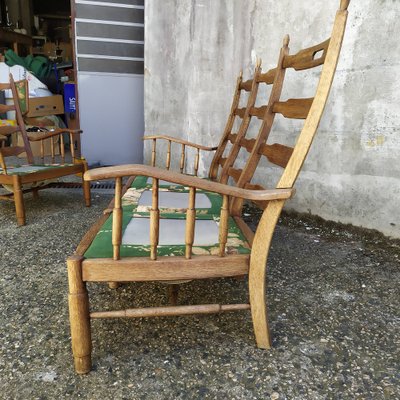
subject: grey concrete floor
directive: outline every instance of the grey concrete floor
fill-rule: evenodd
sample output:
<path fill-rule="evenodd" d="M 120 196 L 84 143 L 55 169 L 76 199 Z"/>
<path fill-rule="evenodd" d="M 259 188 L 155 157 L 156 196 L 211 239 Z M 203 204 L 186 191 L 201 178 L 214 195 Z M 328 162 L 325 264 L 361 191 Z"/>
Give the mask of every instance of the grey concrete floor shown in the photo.
<path fill-rule="evenodd" d="M 26 195 L 27 227 L 17 227 L 12 203 L 0 202 L 0 399 L 393 399 L 400 399 L 399 352 L 399 312 L 400 244 L 375 234 L 338 225 L 291 217 L 282 218 L 275 235 L 268 266 L 268 287 L 269 317 L 273 339 L 273 350 L 265 351 L 255 348 L 250 313 L 242 312 L 219 315 L 133 320 L 99 320 L 92 322 L 94 371 L 84 377 L 74 374 L 71 356 L 67 301 L 66 257 L 72 253 L 83 235 L 109 201 L 110 195 L 93 192 L 93 207 L 85 208 L 80 190 L 45 190 L 38 201 Z M 130 284 L 113 291 L 100 284 L 91 284 L 89 288 L 96 309 L 166 304 L 166 287 L 161 284 Z M 186 283 L 181 290 L 180 303 L 245 302 L 248 296 L 246 280 L 229 279 Z"/>

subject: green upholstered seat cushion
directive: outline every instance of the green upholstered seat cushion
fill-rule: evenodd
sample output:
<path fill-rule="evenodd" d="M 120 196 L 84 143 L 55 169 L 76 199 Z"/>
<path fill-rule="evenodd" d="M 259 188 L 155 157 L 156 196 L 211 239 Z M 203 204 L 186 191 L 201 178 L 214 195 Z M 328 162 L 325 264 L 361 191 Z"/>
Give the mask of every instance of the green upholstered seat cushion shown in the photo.
<path fill-rule="evenodd" d="M 138 238 L 138 243 L 126 239 L 128 226 L 133 223 L 133 226 L 141 226 L 141 232 L 146 231 L 145 226 L 149 226 L 149 206 L 140 204 L 140 200 L 144 193 L 151 188 L 151 184 L 146 177 L 137 177 L 122 199 L 123 217 L 123 243 L 121 247 L 121 257 L 148 257 L 150 253 L 150 246 L 143 241 L 143 237 Z M 206 225 L 201 227 L 202 232 L 195 233 L 195 242 L 193 248 L 193 255 L 217 255 L 219 251 L 218 236 L 218 228 L 220 209 L 222 202 L 221 197 L 217 194 L 199 190 L 197 195 L 203 195 L 209 200 L 210 208 L 196 208 L 196 220 L 201 220 L 205 223 L 197 223 L 196 228 L 200 225 Z M 177 242 L 168 237 L 178 233 L 167 230 L 171 226 L 178 227 L 185 223 L 186 209 L 169 206 L 160 208 L 160 243 L 158 250 L 158 256 L 181 256 L 185 254 L 184 236 L 182 233 L 182 240 Z M 99 231 L 85 254 L 85 258 L 112 258 L 113 251 L 111 238 L 112 232 L 112 215 L 111 214 Z M 228 239 L 226 249 L 229 254 L 250 254 L 249 246 L 245 238 L 233 219 L 229 217 Z M 171 185 L 160 182 L 160 199 L 163 192 L 171 192 L 187 196 L 188 188 L 177 185 Z M 197 235 L 203 237 L 197 245 L 196 241 Z M 174 220 L 169 225 L 166 220 Z M 210 235 L 207 235 L 207 229 L 210 229 Z M 209 242 L 203 238 L 209 236 Z M 163 231 L 165 232 L 166 237 L 162 237 Z M 164 225 L 166 229 L 161 229 Z"/>
<path fill-rule="evenodd" d="M 29 165 L 11 166 L 7 167 L 7 174 L 10 175 L 27 175 L 33 173 L 40 172 L 53 169 L 62 168 L 68 166 L 73 166 L 73 164 L 42 164 L 38 165 Z M 4 173 L 2 169 L 0 167 L 0 173 Z"/>

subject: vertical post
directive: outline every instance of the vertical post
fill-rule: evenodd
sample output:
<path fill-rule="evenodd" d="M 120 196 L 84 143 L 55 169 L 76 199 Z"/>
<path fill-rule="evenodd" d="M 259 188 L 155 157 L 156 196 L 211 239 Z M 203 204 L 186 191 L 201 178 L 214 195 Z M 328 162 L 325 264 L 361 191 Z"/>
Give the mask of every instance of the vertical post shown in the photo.
<path fill-rule="evenodd" d="M 70 148 L 71 152 L 72 162 L 75 163 L 75 149 L 74 136 L 71 132 L 70 134 Z"/>
<path fill-rule="evenodd" d="M 195 217 L 196 215 L 195 204 L 196 188 L 190 186 L 189 193 L 189 203 L 188 208 L 186 214 L 185 239 L 185 255 L 186 259 L 190 259 L 192 255 L 192 249 L 194 240 L 195 226 Z"/>
<path fill-rule="evenodd" d="M 61 158 L 63 165 L 65 162 L 65 147 L 63 134 L 60 134 L 60 148 Z"/>
<path fill-rule="evenodd" d="M 152 207 L 150 211 L 150 256 L 151 260 L 157 260 L 157 248 L 159 241 L 159 218 L 158 199 L 159 195 L 158 191 L 159 187 L 159 182 L 157 178 L 153 178 L 152 191 Z"/>
<path fill-rule="evenodd" d="M 186 145 L 182 144 L 181 152 L 180 165 L 180 172 L 183 173 L 185 165 L 185 146 Z"/>
<path fill-rule="evenodd" d="M 52 136 L 50 137 L 51 149 L 51 158 L 53 164 L 55 162 L 55 158 L 54 143 L 54 136 Z"/>
<path fill-rule="evenodd" d="M 91 368 L 91 351 L 92 347 L 91 342 L 90 319 L 89 312 L 89 299 L 85 284 L 82 279 L 82 262 L 83 258 L 79 256 L 73 256 L 67 259 L 69 290 L 68 300 L 69 304 L 70 327 L 71 331 L 72 347 L 76 372 L 80 374 L 84 374 L 89 372 Z"/>
<path fill-rule="evenodd" d="M 198 174 L 199 162 L 200 154 L 199 156 L 200 150 L 201 149 L 197 149 L 196 156 L 195 155 L 194 170 L 194 175 L 197 176 Z"/>
<path fill-rule="evenodd" d="M 13 181 L 13 186 L 14 200 L 16 212 L 17 221 L 19 226 L 25 225 L 26 220 L 25 219 L 25 211 L 23 198 L 23 194 L 21 184 L 21 180 L 20 176 L 16 175 L 12 175 Z"/>
<path fill-rule="evenodd" d="M 151 165 L 154 167 L 156 164 L 156 139 L 153 139 L 152 148 L 152 156 Z"/>
<path fill-rule="evenodd" d="M 44 163 L 44 156 L 45 158 L 44 149 L 44 140 L 42 140 L 44 139 L 40 140 L 40 151 L 42 163 Z"/>
<path fill-rule="evenodd" d="M 122 188 L 122 177 L 117 177 L 115 183 L 115 194 L 113 214 L 112 229 L 113 260 L 120 260 L 120 247 L 122 240 L 122 210 L 121 206 Z"/>
<path fill-rule="evenodd" d="M 225 251 L 227 240 L 228 229 L 229 211 L 229 196 L 227 195 L 223 195 L 223 201 L 221 209 L 220 217 L 219 230 L 219 254 L 220 258 L 225 256 Z"/>
<path fill-rule="evenodd" d="M 168 143 L 167 153 L 166 164 L 166 169 L 168 170 L 170 169 L 171 159 L 171 140 L 169 140 Z"/>
<path fill-rule="evenodd" d="M 84 195 L 84 198 L 86 207 L 90 207 L 91 203 L 91 196 L 90 185 L 90 181 L 86 181 L 84 178 L 84 173 L 88 170 L 88 166 L 86 160 L 82 160 L 83 168 L 82 179 L 82 183 Z"/>

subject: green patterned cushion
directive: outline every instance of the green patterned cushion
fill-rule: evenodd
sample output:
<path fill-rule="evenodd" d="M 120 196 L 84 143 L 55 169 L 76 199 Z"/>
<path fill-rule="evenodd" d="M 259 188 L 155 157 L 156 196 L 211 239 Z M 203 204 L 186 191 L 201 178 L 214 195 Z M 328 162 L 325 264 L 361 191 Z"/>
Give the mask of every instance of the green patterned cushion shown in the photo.
<path fill-rule="evenodd" d="M 121 246 L 121 257 L 148 257 L 150 253 L 150 247 L 147 243 L 150 206 L 141 204 L 141 198 L 145 192 L 151 189 L 151 181 L 146 177 L 137 177 L 122 199 L 123 217 L 123 242 Z M 162 207 L 161 201 L 163 192 L 172 192 L 187 197 L 188 188 L 181 186 L 160 182 L 160 243 L 158 250 L 158 256 L 184 256 L 185 252 L 184 237 L 184 227 L 186 208 L 176 208 L 172 206 Z M 221 196 L 214 193 L 198 190 L 197 195 L 206 197 L 211 207 L 196 208 L 196 219 L 204 222 L 196 224 L 195 241 L 193 248 L 193 255 L 217 255 L 219 251 L 218 236 L 218 228 L 220 209 L 222 202 Z M 99 231 L 85 254 L 85 258 L 112 258 L 113 249 L 111 240 L 112 226 L 112 214 Z M 250 254 L 249 246 L 245 238 L 233 219 L 229 218 L 227 249 L 228 254 Z M 137 242 L 133 241 L 136 227 L 141 229 L 137 233 Z M 181 235 L 181 242 L 177 242 L 174 237 Z M 163 238 L 163 231 L 166 233 Z M 169 224 L 166 220 L 170 220 Z"/>

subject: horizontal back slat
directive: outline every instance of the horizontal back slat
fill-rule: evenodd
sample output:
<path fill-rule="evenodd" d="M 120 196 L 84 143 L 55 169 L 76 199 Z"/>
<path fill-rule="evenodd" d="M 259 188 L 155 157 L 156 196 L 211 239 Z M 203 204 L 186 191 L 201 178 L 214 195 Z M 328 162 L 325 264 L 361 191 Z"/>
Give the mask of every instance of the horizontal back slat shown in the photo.
<path fill-rule="evenodd" d="M 291 156 L 293 152 L 293 148 L 291 147 L 276 143 L 271 145 L 263 144 L 260 148 L 259 153 L 267 157 L 268 161 L 283 168 L 285 168 L 288 163 Z"/>
<path fill-rule="evenodd" d="M 240 89 L 243 90 L 247 91 L 251 91 L 252 87 L 253 81 L 252 79 L 245 81 L 240 84 Z"/>
<path fill-rule="evenodd" d="M 232 167 L 231 166 L 228 170 L 228 175 L 232 177 L 235 181 L 236 182 L 238 181 L 242 172 L 242 169 L 236 169 Z"/>
<path fill-rule="evenodd" d="M 233 133 L 229 135 L 228 138 L 228 139 L 232 144 L 235 143 L 235 142 L 237 138 L 237 134 L 235 133 Z"/>
<path fill-rule="evenodd" d="M 11 87 L 9 83 L 0 83 L 0 90 L 9 90 Z"/>
<path fill-rule="evenodd" d="M 0 104 L 0 114 L 15 110 L 15 106 L 13 105 L 8 105 Z"/>
<path fill-rule="evenodd" d="M 11 134 L 19 131 L 19 127 L 17 126 L 0 126 L 0 134 L 6 136 L 10 135 Z"/>
<path fill-rule="evenodd" d="M 258 81 L 260 83 L 262 82 L 268 84 L 273 84 L 275 77 L 277 69 L 275 68 L 270 70 L 265 73 L 261 73 L 259 76 Z"/>
<path fill-rule="evenodd" d="M 275 102 L 272 109 L 273 112 L 282 114 L 283 116 L 287 118 L 302 119 L 306 119 L 308 115 L 310 109 L 314 98 L 306 98 L 302 99 L 290 99 L 285 102 Z"/>
<path fill-rule="evenodd" d="M 226 161 L 226 158 L 222 157 L 221 157 L 219 161 L 219 164 L 223 167 Z"/>
<path fill-rule="evenodd" d="M 253 148 L 256 141 L 255 139 L 249 139 L 243 138 L 240 142 L 240 146 L 244 148 L 249 152 L 251 152 Z"/>
<path fill-rule="evenodd" d="M 255 116 L 260 119 L 263 119 L 267 108 L 267 106 L 263 106 L 259 107 L 252 107 L 250 111 L 250 115 L 253 116 Z"/>
<path fill-rule="evenodd" d="M 4 157 L 12 156 L 16 156 L 20 154 L 25 152 L 25 148 L 20 146 L 14 146 L 12 147 L 5 147 L 0 149 L 1 152 Z"/>
<path fill-rule="evenodd" d="M 237 108 L 236 110 L 235 108 L 234 115 L 238 116 L 243 119 L 246 112 L 246 108 Z"/>
<path fill-rule="evenodd" d="M 288 55 L 284 57 L 283 64 L 283 68 L 293 68 L 296 70 L 302 70 L 312 68 L 321 65 L 325 62 L 326 53 L 330 42 L 330 39 L 314 46 L 304 49 L 293 55 Z"/>

